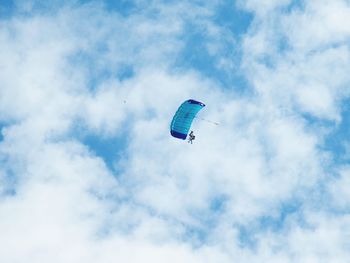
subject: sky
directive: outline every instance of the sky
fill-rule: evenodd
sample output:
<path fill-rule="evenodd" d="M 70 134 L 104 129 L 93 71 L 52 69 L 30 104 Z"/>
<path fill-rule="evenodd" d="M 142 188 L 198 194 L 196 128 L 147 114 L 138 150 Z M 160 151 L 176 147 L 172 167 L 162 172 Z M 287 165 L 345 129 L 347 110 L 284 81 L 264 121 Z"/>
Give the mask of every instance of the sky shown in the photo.
<path fill-rule="evenodd" d="M 68 1 L 0 0 L 0 258 L 3 263 L 31 262 L 72 263 L 146 262 L 231 263 L 350 262 L 350 87 L 350 2 L 346 0 L 216 0 L 210 1 L 136 0 L 104 1 L 74 0 Z M 207 104 L 198 117 L 220 123 L 217 125 L 197 119 L 191 124 L 197 139 L 191 144 L 170 136 L 169 125 L 178 106 L 187 99 L 195 99 Z"/>

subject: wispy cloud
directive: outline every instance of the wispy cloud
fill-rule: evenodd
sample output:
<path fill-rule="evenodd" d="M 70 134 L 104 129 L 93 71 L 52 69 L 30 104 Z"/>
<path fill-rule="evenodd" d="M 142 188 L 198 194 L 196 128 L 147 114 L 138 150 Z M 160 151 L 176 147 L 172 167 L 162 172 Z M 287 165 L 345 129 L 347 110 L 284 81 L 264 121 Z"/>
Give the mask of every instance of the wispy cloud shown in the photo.
<path fill-rule="evenodd" d="M 163 262 L 346 262 L 349 255 L 349 207 L 347 155 L 347 106 L 349 78 L 349 27 L 346 19 L 350 9 L 348 1 L 263 1 L 217 1 L 202 3 L 163 1 L 104 2 L 82 1 L 42 4 L 38 1 L 17 1 L 3 4 L 0 10 L 0 233 L 0 257 L 8 263 L 26 260 L 58 262 L 141 262 L 146 261 Z M 201 115 L 219 122 L 219 126 L 197 120 L 194 125 L 196 140 L 192 146 L 169 136 L 169 122 L 180 103 L 189 98 L 199 99 L 207 104 Z"/>

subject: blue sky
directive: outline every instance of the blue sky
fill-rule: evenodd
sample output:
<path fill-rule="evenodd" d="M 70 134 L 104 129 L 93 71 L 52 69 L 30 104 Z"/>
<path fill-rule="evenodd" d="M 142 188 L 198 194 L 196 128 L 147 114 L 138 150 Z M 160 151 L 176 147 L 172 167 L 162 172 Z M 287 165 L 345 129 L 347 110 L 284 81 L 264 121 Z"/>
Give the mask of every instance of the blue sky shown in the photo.
<path fill-rule="evenodd" d="M 350 26 L 348 21 L 350 6 L 347 0 L 322 1 L 256 0 L 180 1 L 34 1 L 0 1 L 0 233 L 0 258 L 7 262 L 21 262 L 29 258 L 36 262 L 175 262 L 345 262 L 349 259 L 350 144 L 349 140 Z M 203 102 L 207 105 L 199 114 L 201 118 L 221 123 L 217 125 L 197 119 L 193 123 L 196 139 L 193 145 L 169 136 L 169 125 L 178 106 L 189 97 Z"/>

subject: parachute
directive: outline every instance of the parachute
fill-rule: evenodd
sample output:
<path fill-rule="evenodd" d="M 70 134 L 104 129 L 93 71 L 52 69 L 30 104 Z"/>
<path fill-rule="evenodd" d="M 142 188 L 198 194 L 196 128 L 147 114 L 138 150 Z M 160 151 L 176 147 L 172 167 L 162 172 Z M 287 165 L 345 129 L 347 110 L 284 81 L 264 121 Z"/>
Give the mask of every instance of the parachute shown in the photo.
<path fill-rule="evenodd" d="M 173 137 L 185 140 L 187 136 L 191 126 L 193 120 L 196 116 L 196 115 L 205 105 L 204 103 L 191 99 L 188 100 L 182 103 L 176 112 L 172 120 L 170 127 L 170 132 Z"/>

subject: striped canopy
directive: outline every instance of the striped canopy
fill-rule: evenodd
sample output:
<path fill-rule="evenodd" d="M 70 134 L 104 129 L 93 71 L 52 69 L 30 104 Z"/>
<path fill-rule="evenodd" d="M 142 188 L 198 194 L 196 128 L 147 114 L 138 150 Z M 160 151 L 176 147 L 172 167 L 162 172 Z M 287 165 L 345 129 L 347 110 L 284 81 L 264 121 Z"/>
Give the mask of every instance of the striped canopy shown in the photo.
<path fill-rule="evenodd" d="M 191 126 L 192 122 L 196 115 L 205 105 L 204 103 L 191 99 L 188 100 L 182 103 L 176 112 L 172 120 L 170 127 L 170 132 L 173 137 L 185 140 L 187 136 Z"/>

